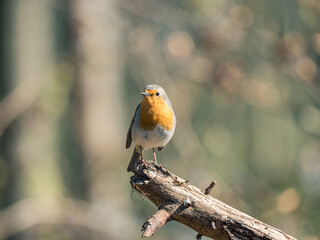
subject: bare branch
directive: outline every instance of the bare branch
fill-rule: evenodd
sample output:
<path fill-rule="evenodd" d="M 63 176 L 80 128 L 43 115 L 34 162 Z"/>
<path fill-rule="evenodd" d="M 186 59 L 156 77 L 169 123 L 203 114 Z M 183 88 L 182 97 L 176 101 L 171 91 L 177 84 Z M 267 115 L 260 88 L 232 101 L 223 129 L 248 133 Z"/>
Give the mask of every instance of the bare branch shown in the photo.
<path fill-rule="evenodd" d="M 296 239 L 283 232 L 262 222 L 247 215 L 204 193 L 199 189 L 173 174 L 160 165 L 155 163 L 146 165 L 140 164 L 132 177 L 130 182 L 133 188 L 151 200 L 160 209 L 143 226 L 144 233 L 142 237 L 148 237 L 152 235 L 170 219 L 180 222 L 193 229 L 198 233 L 197 238 L 200 239 L 202 235 L 217 240 L 243 240 L 247 239 L 276 240 L 293 240 Z M 163 206 L 171 206 L 171 210 L 161 210 Z M 215 183 L 212 183 L 206 192 L 210 192 Z M 147 228 L 151 230 L 146 234 Z"/>
<path fill-rule="evenodd" d="M 197 234 L 196 237 L 197 240 L 201 240 L 201 239 L 203 235 L 201 234 Z"/>
<path fill-rule="evenodd" d="M 141 230 L 144 231 L 142 235 L 142 237 L 149 237 L 155 234 L 157 230 L 161 228 L 168 220 L 172 213 L 176 210 L 176 206 L 172 205 L 172 206 L 161 207 L 158 211 L 147 220 L 143 225 Z"/>
<path fill-rule="evenodd" d="M 215 181 L 212 181 L 210 185 L 206 188 L 204 193 L 205 195 L 209 195 L 211 192 L 216 183 Z"/>

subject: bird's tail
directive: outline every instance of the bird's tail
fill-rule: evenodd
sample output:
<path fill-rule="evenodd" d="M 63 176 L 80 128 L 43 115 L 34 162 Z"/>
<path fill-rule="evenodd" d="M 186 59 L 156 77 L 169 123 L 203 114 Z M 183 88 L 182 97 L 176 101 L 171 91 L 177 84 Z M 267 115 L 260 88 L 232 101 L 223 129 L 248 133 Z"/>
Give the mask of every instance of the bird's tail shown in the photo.
<path fill-rule="evenodd" d="M 139 160 L 141 155 L 141 153 L 137 151 L 136 147 L 135 147 L 130 161 L 128 166 L 127 169 L 128 172 L 134 172 L 136 165 L 136 164 Z"/>

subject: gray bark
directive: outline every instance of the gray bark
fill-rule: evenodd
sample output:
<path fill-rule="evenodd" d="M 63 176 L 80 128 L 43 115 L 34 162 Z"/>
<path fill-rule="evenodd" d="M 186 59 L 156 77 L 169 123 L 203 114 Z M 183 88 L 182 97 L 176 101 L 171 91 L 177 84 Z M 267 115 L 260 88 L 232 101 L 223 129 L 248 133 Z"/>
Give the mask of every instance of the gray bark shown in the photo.
<path fill-rule="evenodd" d="M 220 240 L 230 239 L 234 240 L 238 239 L 243 240 L 253 239 L 274 240 L 282 240 L 295 239 L 287 234 L 252 217 L 240 211 L 233 208 L 211 196 L 206 194 L 196 187 L 192 185 L 170 172 L 160 165 L 154 163 L 145 165 L 140 164 L 132 177 L 130 182 L 133 188 L 151 200 L 159 209 L 143 226 L 142 231 L 144 231 L 142 237 L 148 237 L 154 234 L 165 222 L 173 220 L 182 223 L 198 232 L 197 240 L 203 235 L 213 239 Z"/>

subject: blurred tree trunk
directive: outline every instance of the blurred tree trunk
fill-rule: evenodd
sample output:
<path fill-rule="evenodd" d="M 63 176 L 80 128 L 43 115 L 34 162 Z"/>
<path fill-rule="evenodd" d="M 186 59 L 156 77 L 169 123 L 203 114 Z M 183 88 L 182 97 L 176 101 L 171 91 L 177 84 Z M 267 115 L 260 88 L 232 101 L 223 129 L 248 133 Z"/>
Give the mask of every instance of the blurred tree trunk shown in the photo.
<path fill-rule="evenodd" d="M 13 23 L 13 73 L 14 73 L 12 85 L 13 91 L 9 93 L 8 100 L 10 107 L 7 108 L 6 116 L 16 117 L 23 112 L 23 115 L 18 119 L 19 129 L 15 139 L 14 148 L 16 164 L 19 166 L 14 173 L 17 177 L 18 181 L 18 189 L 15 190 L 17 199 L 28 197 L 43 197 L 62 196 L 64 191 L 57 163 L 58 155 L 56 140 L 57 134 L 57 119 L 59 116 L 59 112 L 54 104 L 54 91 L 53 80 L 49 74 L 52 67 L 53 51 L 53 38 L 50 30 L 52 27 L 50 9 L 44 4 L 39 4 L 38 1 L 33 0 L 29 1 L 15 1 L 14 6 Z"/>
<path fill-rule="evenodd" d="M 10 72 L 11 62 L 9 56 L 10 55 L 8 47 L 10 40 L 10 35 L 8 29 L 11 29 L 10 18 L 10 14 L 12 9 L 10 8 L 11 4 L 8 0 L 4 0 L 0 6 L 0 36 L 2 36 L 0 39 L 0 52 L 2 53 L 0 56 L 0 130 L 1 128 L 2 116 L 4 115 L 1 106 L 2 99 L 6 96 L 11 78 Z M 11 154 L 9 145 L 12 145 L 12 129 L 8 130 L 4 133 L 0 134 L 0 197 L 0 209 L 7 206 L 11 201 L 11 194 L 13 187 L 12 165 L 9 160 Z"/>
<path fill-rule="evenodd" d="M 120 68 L 119 61 L 119 45 L 120 29 L 119 18 L 116 7 L 116 1 L 94 0 L 96 1 L 74 0 L 72 3 L 72 12 L 74 20 L 74 24 L 76 55 L 76 64 L 77 68 L 76 77 L 76 84 L 78 100 L 79 104 L 77 114 L 78 127 L 83 148 L 87 162 L 87 171 L 89 179 L 89 193 L 91 201 L 107 200 L 110 193 L 106 186 L 110 180 L 110 175 L 114 174 L 114 167 L 116 157 L 121 151 L 123 144 L 123 131 L 121 128 L 121 112 L 122 108 L 119 72 Z"/>
<path fill-rule="evenodd" d="M 126 201 L 118 201 L 118 199 L 128 197 L 127 193 L 123 189 L 124 182 L 119 181 L 119 172 L 125 172 L 127 162 L 118 162 L 124 152 L 125 132 L 122 128 L 122 100 L 120 75 L 120 46 L 119 42 L 121 30 L 120 18 L 115 0 L 96 0 L 92 1 L 74 0 L 71 6 L 75 38 L 76 62 L 76 88 L 78 100 L 77 118 L 76 119 L 86 163 L 85 170 L 88 176 L 88 193 L 90 202 L 101 204 L 105 210 L 110 212 L 110 219 L 100 219 L 106 223 L 106 228 L 118 235 L 118 239 L 130 239 L 135 231 L 135 222 L 129 211 L 124 210 L 129 206 Z M 115 217 L 122 221 L 114 221 Z M 123 226 L 126 226 L 126 231 L 123 231 Z"/>

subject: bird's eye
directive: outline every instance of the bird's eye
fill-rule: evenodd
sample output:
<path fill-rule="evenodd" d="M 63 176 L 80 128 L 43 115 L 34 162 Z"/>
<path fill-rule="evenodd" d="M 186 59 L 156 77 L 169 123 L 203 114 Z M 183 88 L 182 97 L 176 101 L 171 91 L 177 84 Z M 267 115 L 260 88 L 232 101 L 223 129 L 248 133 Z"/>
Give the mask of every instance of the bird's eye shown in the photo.
<path fill-rule="evenodd" d="M 160 96 L 160 92 L 156 92 L 156 96 Z"/>

